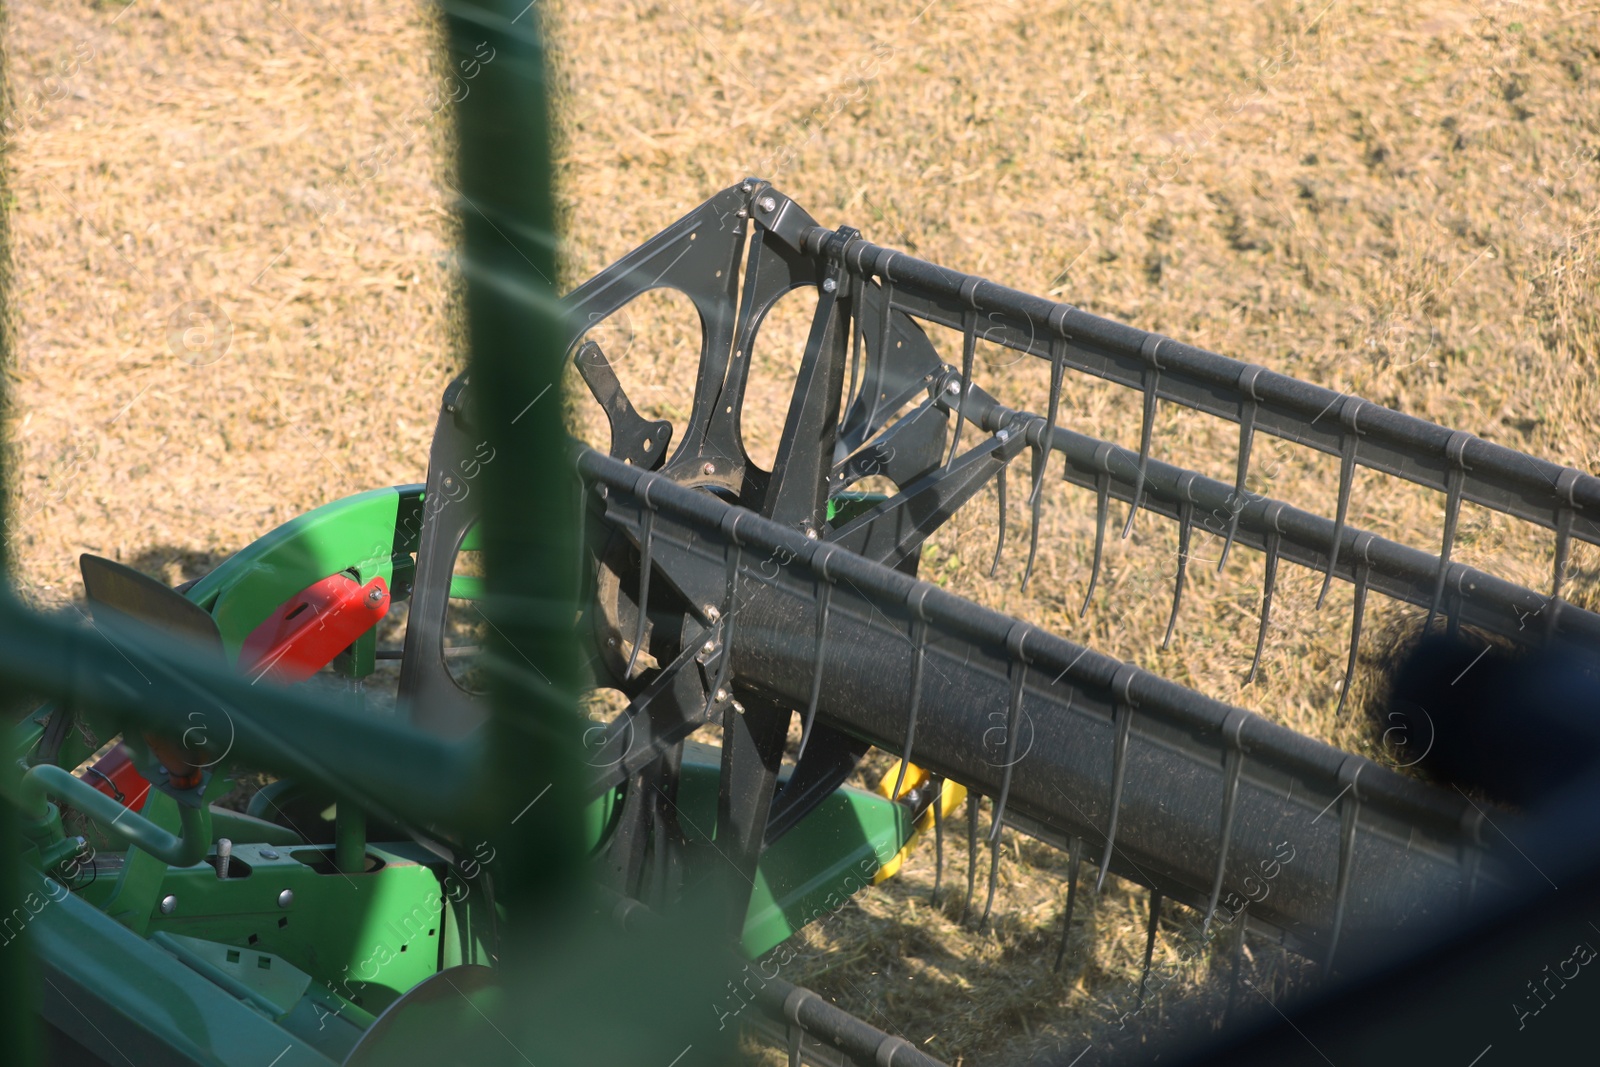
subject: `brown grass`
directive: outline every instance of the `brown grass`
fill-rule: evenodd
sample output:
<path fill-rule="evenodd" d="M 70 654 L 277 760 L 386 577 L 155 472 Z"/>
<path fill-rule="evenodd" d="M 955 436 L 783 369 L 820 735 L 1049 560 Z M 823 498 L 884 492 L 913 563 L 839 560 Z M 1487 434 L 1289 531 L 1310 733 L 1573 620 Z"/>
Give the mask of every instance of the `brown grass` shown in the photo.
<path fill-rule="evenodd" d="M 1016 3 L 552 3 L 541 5 L 559 84 L 559 173 L 571 281 L 588 276 L 717 189 L 749 173 L 770 178 L 828 225 L 851 222 L 873 239 L 1585 469 L 1600 467 L 1597 272 L 1600 130 L 1593 9 L 1578 4 Z M 62 608 L 81 595 L 73 559 L 91 549 L 173 579 L 194 574 L 290 515 L 369 485 L 420 480 L 440 389 L 458 362 L 447 129 L 428 109 L 436 34 L 425 4 L 401 2 L 233 9 L 183 0 L 25 2 L 10 6 L 4 44 L 16 132 L 9 140 L 11 549 L 18 583 L 37 605 Z M 1048 972 L 1063 858 L 1016 840 L 993 934 L 967 932 L 926 903 L 931 855 L 806 937 L 804 961 L 792 975 L 953 1062 L 1022 1062 L 1041 1050 L 1125 1049 L 1116 1030 L 1142 950 L 1142 895 L 1120 886 L 1085 904 L 1064 975 Z M 1318 615 L 1315 577 L 1287 566 L 1260 683 L 1241 685 L 1253 643 L 1263 563 L 1244 551 L 1219 576 L 1197 565 L 1173 648 L 1160 652 L 1175 531 L 1145 516 L 1130 541 L 1112 540 L 1095 606 L 1080 620 L 1093 520 L 1090 494 L 1056 488 L 1046 500 L 1041 568 L 1027 596 L 1017 591 L 1027 520 L 1013 493 L 1012 546 L 999 581 L 986 578 L 995 533 L 991 497 L 934 540 L 924 573 L 955 590 L 1351 749 L 1383 758 L 1355 718 L 1334 722 L 1350 593 L 1337 587 Z M 617 323 L 624 382 L 647 415 L 680 416 L 694 375 L 691 326 L 663 299 Z M 1547 584 L 1551 537 L 1468 507 L 1457 557 L 1538 588 Z M 1350 521 L 1419 547 L 1437 548 L 1440 496 L 1368 474 L 1358 483 Z M 1335 460 L 1266 442 L 1253 490 L 1331 513 Z M 760 350 L 751 447 L 770 456 L 805 315 L 798 307 Z M 1154 453 L 1229 479 L 1235 431 L 1212 420 L 1163 410 Z M 1184 1003 L 1203 1016 L 1216 1007 L 1211 959 L 1174 932 L 1160 946 L 1184 974 L 1139 1019 L 1148 1035 Z M 1136 396 L 1098 382 L 1071 382 L 1064 417 L 1077 429 L 1136 445 Z M 203 366 L 175 358 L 167 332 L 175 308 L 211 299 L 232 325 L 231 347 Z M 984 352 L 978 380 L 1010 405 L 1043 408 L 1044 372 Z M 1367 668 L 1415 625 L 1415 611 L 1374 607 Z M 1596 604 L 1597 553 L 1577 553 L 1571 597 Z M 1261 958 L 1257 975 L 1296 970 L 1292 961 Z"/>

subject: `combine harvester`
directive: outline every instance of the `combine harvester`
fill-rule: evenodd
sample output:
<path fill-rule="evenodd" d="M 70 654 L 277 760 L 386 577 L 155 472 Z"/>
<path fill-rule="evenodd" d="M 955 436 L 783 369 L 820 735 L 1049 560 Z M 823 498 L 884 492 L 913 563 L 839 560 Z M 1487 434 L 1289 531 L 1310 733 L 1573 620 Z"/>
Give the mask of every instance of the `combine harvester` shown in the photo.
<path fill-rule="evenodd" d="M 21 933 L 32 942 L 51 1047 L 113 1063 L 302 1064 L 403 1062 L 720 1063 L 730 1016 L 778 1038 L 793 1063 L 934 1064 L 926 1052 L 788 982 L 768 962 L 793 933 L 893 867 L 920 826 L 935 849 L 966 848 L 970 921 L 984 923 L 996 906 L 1002 827 L 1025 833 L 1071 856 L 1061 893 L 1064 936 L 1081 886 L 1116 876 L 1149 889 L 1148 968 L 1163 906 L 1279 944 L 1336 974 L 1393 942 L 1439 935 L 1524 879 L 1485 808 L 917 580 L 924 541 L 994 482 L 1004 509 L 1008 469 L 1025 455 L 1031 577 L 1043 500 L 1063 479 L 1096 499 L 1095 572 L 1117 500 L 1134 523 L 1176 522 L 1181 546 L 1170 615 L 1179 618 L 1194 527 L 1221 515 L 1228 550 L 1264 553 L 1258 661 L 1284 561 L 1355 586 L 1348 661 L 1354 670 L 1369 593 L 1426 608 L 1430 625 L 1474 628 L 1513 643 L 1600 646 L 1600 618 L 1560 599 L 1571 539 L 1599 544 L 1600 478 L 875 245 L 847 226 L 830 231 L 766 181 L 730 186 L 550 308 L 542 278 L 553 276 L 541 106 L 524 78 L 538 46 L 502 14 L 450 7 L 452 39 L 464 55 L 487 36 L 506 58 L 461 108 L 472 368 L 445 391 L 424 485 L 376 489 L 291 520 L 179 592 L 103 559 L 82 561 L 95 629 L 77 630 L 6 607 L 3 670 L 53 702 L 18 727 L 9 778 Z M 681 426 L 640 416 L 591 332 L 639 295 L 662 286 L 686 293 L 701 317 L 701 356 L 692 409 Z M 750 461 L 740 428 L 752 350 L 773 304 L 802 286 L 816 290 L 817 306 L 772 471 Z M 1468 501 L 1554 532 L 1556 568 L 1548 594 L 1452 562 L 1459 510 Z M 1445 521 L 1437 554 L 1390 542 L 1344 521 L 1359 466 L 1444 493 Z M 1258 436 L 1276 436 L 1341 458 L 1333 519 L 1245 492 Z M 1153 459 L 1152 426 L 1163 402 L 1238 424 L 1237 476 L 1231 485 Z M 1144 416 L 1136 451 L 1059 425 L 1060 397 L 1085 375 L 1123 385 Z M 572 359 L 611 423 L 609 455 L 567 444 L 551 403 L 527 416 L 560 371 Z M 1045 411 L 1012 410 L 973 380 L 979 338 L 1049 367 Z M 582 684 L 621 690 L 628 706 L 582 739 L 572 702 Z M 243 814 L 214 807 L 237 766 L 276 773 Z M 844 784 L 872 745 L 902 757 L 878 796 Z M 394 712 L 379 712 L 363 685 L 383 658 L 401 661 Z M 403 644 L 379 648 L 378 621 L 407 601 Z M 960 366 L 945 364 L 928 338 L 937 329 L 959 337 Z M 317 673 L 342 677 L 343 694 L 283 688 Z M 888 479 L 892 493 L 856 492 L 865 477 Z M 800 753 L 784 757 L 798 715 Z"/>

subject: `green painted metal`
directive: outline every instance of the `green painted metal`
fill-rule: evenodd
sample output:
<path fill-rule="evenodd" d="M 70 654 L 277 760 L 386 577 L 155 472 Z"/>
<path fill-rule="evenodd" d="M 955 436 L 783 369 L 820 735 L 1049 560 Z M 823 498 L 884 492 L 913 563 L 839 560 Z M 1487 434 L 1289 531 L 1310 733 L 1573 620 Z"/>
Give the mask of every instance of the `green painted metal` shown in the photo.
<path fill-rule="evenodd" d="M 276 955 L 251 948 L 241 949 L 223 943 L 163 931 L 150 935 L 151 943 L 170 952 L 192 969 L 209 978 L 239 998 L 254 1005 L 275 1020 L 280 1020 L 295 1008 L 312 982 L 310 975 Z"/>
<path fill-rule="evenodd" d="M 908 808 L 880 796 L 850 787 L 841 787 L 791 830 L 762 853 L 741 940 L 741 951 L 753 958 L 771 950 L 806 925 L 833 915 L 856 892 L 868 885 L 881 866 L 899 851 L 915 828 Z M 692 840 L 714 833 L 720 754 L 713 746 L 691 743 L 685 746 L 678 802 Z"/>
<path fill-rule="evenodd" d="M 108 1063 L 226 1065 L 242 1067 L 325 1067 L 335 1061 L 214 982 L 36 872 L 23 872 L 31 916 L 25 932 L 41 963 L 41 1007 L 44 1017 Z"/>
<path fill-rule="evenodd" d="M 305 847 L 292 849 L 236 844 L 232 855 L 250 874 L 220 880 L 211 864 L 168 870 L 144 927 L 151 933 L 178 934 L 278 955 L 354 1005 L 374 1014 L 439 968 L 443 930 L 445 892 L 437 869 L 399 851 L 371 845 L 366 855 L 380 865 L 362 874 L 344 874 L 335 869 L 331 849 Z M 159 900 L 175 897 L 171 913 L 163 913 Z"/>
<path fill-rule="evenodd" d="M 393 589 L 397 565 L 403 571 L 412 565 L 408 553 L 415 550 L 415 535 L 399 521 L 421 497 L 420 485 L 373 490 L 337 500 L 284 523 L 230 558 L 190 588 L 187 597 L 212 612 L 230 652 L 236 654 L 245 637 L 277 607 L 315 581 L 353 567 L 363 583 L 379 576 Z"/>
<path fill-rule="evenodd" d="M 173 865 L 188 866 L 200 861 L 212 841 L 209 808 L 201 802 L 180 805 L 181 834 L 176 835 L 142 815 L 131 811 L 115 800 L 58 766 L 47 764 L 33 767 L 22 776 L 19 803 L 26 817 L 55 822 L 55 835 L 60 838 L 59 813 L 51 814 L 47 797 L 57 797 L 99 822 L 106 832 Z"/>

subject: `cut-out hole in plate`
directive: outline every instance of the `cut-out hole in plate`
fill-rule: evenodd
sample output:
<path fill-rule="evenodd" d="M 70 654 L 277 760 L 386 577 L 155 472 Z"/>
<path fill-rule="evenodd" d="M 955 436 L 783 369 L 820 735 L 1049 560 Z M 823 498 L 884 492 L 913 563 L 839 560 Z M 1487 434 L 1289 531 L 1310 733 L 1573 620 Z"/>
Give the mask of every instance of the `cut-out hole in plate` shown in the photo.
<path fill-rule="evenodd" d="M 740 432 L 746 452 L 752 462 L 769 471 L 774 463 L 818 303 L 819 291 L 811 286 L 802 286 L 781 296 L 762 320 L 753 346 L 741 411 L 738 416 Z"/>

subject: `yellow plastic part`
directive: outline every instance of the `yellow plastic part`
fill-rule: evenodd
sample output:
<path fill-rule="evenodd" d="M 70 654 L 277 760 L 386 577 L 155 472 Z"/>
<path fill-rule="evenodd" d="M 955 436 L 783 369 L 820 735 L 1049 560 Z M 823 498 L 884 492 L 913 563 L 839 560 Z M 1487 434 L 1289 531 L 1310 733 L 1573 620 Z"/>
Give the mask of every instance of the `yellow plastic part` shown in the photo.
<path fill-rule="evenodd" d="M 934 821 L 936 803 L 941 821 L 948 819 L 967 798 L 966 787 L 946 779 L 942 784 L 939 799 L 924 811 L 916 823 L 912 833 L 898 853 L 882 865 L 873 878 L 873 884 L 879 884 L 897 873 L 923 833 L 931 829 Z M 890 766 L 878 783 L 875 791 L 881 796 L 896 800 L 910 792 L 932 777 L 931 773 L 919 766 L 901 761 Z M 907 768 L 899 795 L 890 797 L 902 765 Z"/>

